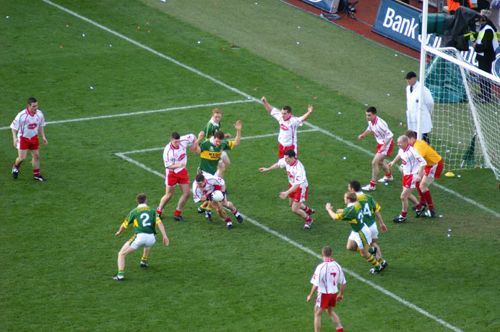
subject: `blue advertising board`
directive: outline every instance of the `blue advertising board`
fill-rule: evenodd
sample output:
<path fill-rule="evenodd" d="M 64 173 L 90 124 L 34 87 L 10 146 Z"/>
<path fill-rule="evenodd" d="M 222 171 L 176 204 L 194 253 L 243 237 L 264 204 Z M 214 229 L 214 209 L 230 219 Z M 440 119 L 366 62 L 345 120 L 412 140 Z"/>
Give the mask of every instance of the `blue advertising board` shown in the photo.
<path fill-rule="evenodd" d="M 301 0 L 304 2 L 323 10 L 328 12 L 332 12 L 333 5 L 335 0 Z"/>

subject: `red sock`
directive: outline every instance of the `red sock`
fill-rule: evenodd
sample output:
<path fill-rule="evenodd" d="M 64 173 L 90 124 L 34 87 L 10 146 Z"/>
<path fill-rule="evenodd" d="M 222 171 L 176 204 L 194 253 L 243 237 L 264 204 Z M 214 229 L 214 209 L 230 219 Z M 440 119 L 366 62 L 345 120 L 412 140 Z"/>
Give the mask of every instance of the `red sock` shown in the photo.
<path fill-rule="evenodd" d="M 228 217 L 224 219 L 225 223 L 229 223 L 233 221 L 230 219 L 232 218 Z"/>
<path fill-rule="evenodd" d="M 416 184 L 416 188 L 418 192 L 419 196 L 419 200 L 420 200 L 418 205 L 419 205 L 420 208 L 421 206 L 421 205 L 425 203 L 426 200 L 423 192 L 421 191 L 420 186 L 420 182 L 417 182 Z"/>
<path fill-rule="evenodd" d="M 304 219 L 306 223 L 311 223 L 312 221 L 311 215 L 310 217 L 309 215 L 305 218 Z"/>
<path fill-rule="evenodd" d="M 370 180 L 370 186 L 375 187 L 376 185 L 376 180 L 372 180 L 374 179 Z"/>
<path fill-rule="evenodd" d="M 338 332 L 344 332 L 344 331 L 343 327 L 340 327 L 335 330 Z"/>
<path fill-rule="evenodd" d="M 430 191 L 427 191 L 423 193 L 426 203 L 427 201 L 428 207 L 431 210 L 435 209 L 434 208 L 431 193 L 430 195 Z"/>
<path fill-rule="evenodd" d="M 174 217 L 175 215 L 176 217 L 181 216 L 182 212 L 181 210 L 176 209 L 174 213 Z"/>
<path fill-rule="evenodd" d="M 40 176 L 40 169 L 33 169 L 33 175 L 36 176 Z"/>
<path fill-rule="evenodd" d="M 392 175 L 392 173 L 390 172 L 386 173 L 385 174 L 386 177 L 391 177 Z"/>
<path fill-rule="evenodd" d="M 403 211 L 402 210 L 401 215 L 403 218 L 406 218 L 407 214 L 407 212 Z"/>
<path fill-rule="evenodd" d="M 312 210 L 310 207 L 306 206 L 305 207 L 304 209 L 303 207 L 303 212 L 304 210 L 307 214 L 311 214 Z"/>

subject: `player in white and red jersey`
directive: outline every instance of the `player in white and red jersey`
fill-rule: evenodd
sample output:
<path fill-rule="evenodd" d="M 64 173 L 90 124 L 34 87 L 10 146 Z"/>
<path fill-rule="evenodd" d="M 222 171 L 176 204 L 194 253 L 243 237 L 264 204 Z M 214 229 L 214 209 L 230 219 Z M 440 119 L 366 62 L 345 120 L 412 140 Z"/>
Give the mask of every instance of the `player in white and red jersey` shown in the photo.
<path fill-rule="evenodd" d="M 303 125 L 301 124 L 306 121 L 313 111 L 313 105 L 308 105 L 308 111 L 299 117 L 293 116 L 291 106 L 285 106 L 280 110 L 271 106 L 264 95 L 261 100 L 265 108 L 278 122 L 280 127 L 280 131 L 278 137 L 278 154 L 280 159 L 284 157 L 285 150 L 293 150 L 298 157 L 298 148 L 297 135 L 298 127 Z"/>
<path fill-rule="evenodd" d="M 373 134 L 377 142 L 376 153 L 372 161 L 372 174 L 370 182 L 371 183 L 361 188 L 366 191 L 372 191 L 376 189 L 377 178 L 379 171 L 379 167 L 382 166 L 385 171 L 385 175 L 378 182 L 383 183 L 393 181 L 392 173 L 385 160 L 385 158 L 390 156 L 392 152 L 394 144 L 393 139 L 393 134 L 384 120 L 376 115 L 377 111 L 375 107 L 369 107 L 365 112 L 368 123 L 368 126 L 366 130 L 358 136 L 359 141 L 363 139 L 369 134 Z"/>
<path fill-rule="evenodd" d="M 181 136 L 176 132 L 173 132 L 170 139 L 170 143 L 166 145 L 163 155 L 164 164 L 166 169 L 165 183 L 166 187 L 165 195 L 161 199 L 158 207 L 156 211 L 159 216 L 161 216 L 164 207 L 174 194 L 175 186 L 179 185 L 182 191 L 182 195 L 179 199 L 174 215 L 174 219 L 177 221 L 183 221 L 182 210 L 188 199 L 190 194 L 190 184 L 189 175 L 186 167 L 187 163 L 187 147 L 191 145 L 191 151 L 195 150 L 198 144 L 197 137 L 193 134 L 189 134 Z"/>
<path fill-rule="evenodd" d="M 408 206 L 408 198 L 417 206 L 418 201 L 412 193 L 412 191 L 423 176 L 424 168 L 427 164 L 425 160 L 409 143 L 409 138 L 404 135 L 398 138 L 397 143 L 399 148 L 398 155 L 388 164 L 391 168 L 397 161 L 401 159 L 401 164 L 403 175 L 402 185 L 403 189 L 401 194 L 402 208 L 401 214 L 393 219 L 394 222 L 401 223 L 406 221 Z"/>
<path fill-rule="evenodd" d="M 319 332 L 321 328 L 322 313 L 326 310 L 336 328 L 337 332 L 344 332 L 343 327 L 338 316 L 333 310 L 336 305 L 337 300 L 342 300 L 344 296 L 344 292 L 346 287 L 346 280 L 342 268 L 332 257 L 332 249 L 329 245 L 322 248 L 322 254 L 323 262 L 317 266 L 313 275 L 310 281 L 312 285 L 311 290 L 306 299 L 309 303 L 316 291 L 318 293 L 314 313 L 314 331 Z"/>
<path fill-rule="evenodd" d="M 45 181 L 45 178 L 41 175 L 40 170 L 39 141 L 38 134 L 41 134 L 43 144 L 48 144 L 48 142 L 44 131 L 45 119 L 42 111 L 38 109 L 38 103 L 36 98 L 30 97 L 27 102 L 27 107 L 17 114 L 10 126 L 13 138 L 13 145 L 18 151 L 18 155 L 12 168 L 12 175 L 14 179 L 18 178 L 20 166 L 27 156 L 28 149 L 30 150 L 32 155 L 33 178 L 38 181 Z"/>
<path fill-rule="evenodd" d="M 239 223 L 243 223 L 243 217 L 233 203 L 227 199 L 225 182 L 224 179 L 216 175 L 213 175 L 206 172 L 202 172 L 197 175 L 192 185 L 193 199 L 195 203 L 202 202 L 208 202 L 210 207 L 216 210 L 220 217 L 224 219 L 226 226 L 229 230 L 233 227 L 231 218 L 226 214 L 223 208 L 224 207 L 230 210 L 234 215 Z M 221 191 L 225 198 L 221 201 L 214 201 L 211 196 L 214 191 Z M 207 211 L 206 214 L 207 219 L 211 222 L 211 212 Z"/>
<path fill-rule="evenodd" d="M 281 192 L 279 194 L 280 199 L 285 199 L 288 197 L 292 212 L 293 212 L 303 218 L 305 222 L 304 229 L 310 229 L 313 221 L 311 217 L 315 210 L 305 205 L 308 198 L 308 183 L 304 166 L 296 157 L 294 150 L 288 150 L 284 152 L 284 157 L 268 168 L 264 167 L 259 168 L 259 172 L 267 172 L 279 168 L 286 168 L 289 183 L 287 191 Z"/>

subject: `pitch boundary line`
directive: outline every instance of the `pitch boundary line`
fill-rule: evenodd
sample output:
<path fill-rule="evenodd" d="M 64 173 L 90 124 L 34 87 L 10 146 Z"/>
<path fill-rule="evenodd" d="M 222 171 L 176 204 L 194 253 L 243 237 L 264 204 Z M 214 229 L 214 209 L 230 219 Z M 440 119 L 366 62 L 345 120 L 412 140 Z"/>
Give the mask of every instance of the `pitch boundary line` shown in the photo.
<path fill-rule="evenodd" d="M 189 71 L 207 79 L 227 89 L 247 98 L 247 100 L 261 103 L 260 100 L 248 94 L 217 79 L 177 60 L 151 48 L 126 36 L 77 13 L 60 5 L 56 4 L 49 0 L 42 0 L 47 4 L 57 8 L 92 25 L 118 37 L 134 45 L 173 63 Z M 498 218 L 500 218 L 500 214 L 484 205 L 439 184 L 435 183 L 436 187 L 483 210 L 493 215 Z M 373 157 L 373 153 L 341 137 L 336 135 L 331 132 L 309 123 L 305 123 L 312 128 L 315 128 L 327 135 L 334 138 L 339 141 L 367 154 Z"/>
<path fill-rule="evenodd" d="M 463 332 L 461 329 L 432 314 L 416 305 L 410 302 L 390 291 L 361 276 L 357 273 L 349 269 L 343 268 L 346 273 L 359 281 L 368 285 L 409 308 L 416 311 L 426 317 L 431 319 L 455 332 Z M 311 249 L 297 242 L 248 216 L 244 214 L 242 214 L 246 220 L 255 226 L 297 248 L 321 260 L 321 256 L 316 253 Z M 152 148 L 150 149 L 137 150 L 115 153 L 115 155 L 126 161 L 131 163 L 146 171 L 162 178 L 164 178 L 163 174 L 127 156 L 128 154 L 144 152 L 157 151 L 159 148 Z M 255 137 L 247 137 L 247 139 L 276 136 L 272 134 L 266 135 L 258 135 Z"/>
<path fill-rule="evenodd" d="M 247 100 L 240 100 L 221 102 L 181 106 L 177 106 L 166 108 L 161 109 L 131 112 L 112 114 L 78 118 L 49 121 L 46 122 L 46 125 L 59 124 L 66 123 L 87 121 L 107 119 L 113 118 L 135 116 L 149 114 L 169 112 L 173 111 L 182 110 L 188 110 L 192 109 L 209 107 L 220 106 L 253 102 L 253 100 Z M 10 125 L 5 127 L 0 127 L 0 131 L 6 130 L 10 129 Z"/>

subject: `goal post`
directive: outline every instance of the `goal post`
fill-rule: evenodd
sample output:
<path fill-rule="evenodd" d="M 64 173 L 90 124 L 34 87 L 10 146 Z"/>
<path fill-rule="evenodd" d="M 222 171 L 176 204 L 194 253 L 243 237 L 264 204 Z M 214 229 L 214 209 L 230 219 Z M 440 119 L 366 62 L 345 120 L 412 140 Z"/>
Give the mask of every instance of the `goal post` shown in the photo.
<path fill-rule="evenodd" d="M 452 170 L 480 167 L 490 168 L 494 172 L 496 179 L 500 180 L 500 79 L 475 67 L 464 60 L 461 52 L 454 48 L 436 48 L 422 43 L 420 62 L 420 79 L 431 92 L 435 103 L 432 115 L 433 127 L 431 137 L 431 143 L 444 159 L 445 169 Z M 426 20 L 428 0 L 424 0 L 421 40 L 427 40 Z M 419 100 L 424 100 L 422 95 Z"/>

